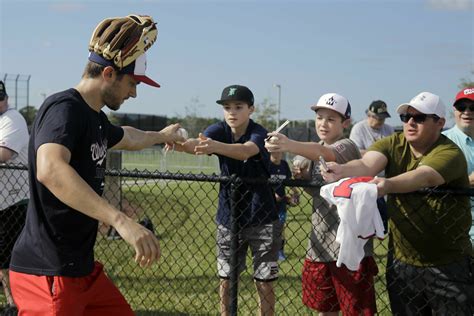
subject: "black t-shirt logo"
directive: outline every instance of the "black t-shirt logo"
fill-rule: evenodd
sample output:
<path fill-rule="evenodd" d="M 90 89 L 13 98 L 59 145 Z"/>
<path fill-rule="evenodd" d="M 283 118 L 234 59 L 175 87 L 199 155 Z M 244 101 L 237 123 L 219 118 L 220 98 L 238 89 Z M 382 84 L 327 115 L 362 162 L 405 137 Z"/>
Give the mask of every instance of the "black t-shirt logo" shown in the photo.
<path fill-rule="evenodd" d="M 97 166 L 101 166 L 103 163 L 106 157 L 107 153 L 107 142 L 106 138 L 103 142 L 105 143 L 103 144 L 95 143 L 91 145 L 91 160 L 95 162 Z"/>

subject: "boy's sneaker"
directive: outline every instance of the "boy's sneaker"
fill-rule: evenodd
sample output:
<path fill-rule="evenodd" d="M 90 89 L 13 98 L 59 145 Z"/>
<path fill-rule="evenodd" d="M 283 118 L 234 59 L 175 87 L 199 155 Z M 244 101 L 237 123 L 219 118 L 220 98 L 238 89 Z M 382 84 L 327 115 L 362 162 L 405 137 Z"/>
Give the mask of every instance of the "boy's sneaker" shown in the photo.
<path fill-rule="evenodd" d="M 283 251 L 281 249 L 278 254 L 278 259 L 279 261 L 283 261 L 286 260 L 286 257 Z"/>

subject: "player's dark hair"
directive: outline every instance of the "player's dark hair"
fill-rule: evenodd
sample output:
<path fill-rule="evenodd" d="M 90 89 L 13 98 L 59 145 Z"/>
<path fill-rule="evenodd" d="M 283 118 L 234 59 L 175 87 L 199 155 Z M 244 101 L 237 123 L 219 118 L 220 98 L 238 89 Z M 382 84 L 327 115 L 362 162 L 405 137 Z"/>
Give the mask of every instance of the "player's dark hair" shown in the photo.
<path fill-rule="evenodd" d="M 89 61 L 86 65 L 82 77 L 85 78 L 94 78 L 99 77 L 105 68 L 106 66 L 101 65 L 97 63 Z M 121 81 L 124 75 L 118 72 L 117 72 L 117 80 Z"/>

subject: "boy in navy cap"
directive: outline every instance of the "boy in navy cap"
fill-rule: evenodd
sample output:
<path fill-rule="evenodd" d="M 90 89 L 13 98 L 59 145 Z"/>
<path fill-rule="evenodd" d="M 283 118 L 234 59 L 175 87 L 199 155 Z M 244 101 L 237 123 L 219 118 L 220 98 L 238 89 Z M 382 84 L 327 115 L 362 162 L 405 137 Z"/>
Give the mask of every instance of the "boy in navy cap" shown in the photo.
<path fill-rule="evenodd" d="M 250 116 L 254 110 L 254 95 L 247 87 L 239 85 L 232 85 L 225 88 L 222 93 L 221 99 L 215 102 L 222 105 L 224 112 L 224 121 L 211 125 L 196 139 L 189 139 L 182 145 L 177 144 L 175 149 L 193 154 L 214 154 L 218 156 L 221 174 L 227 176 L 235 174 L 240 177 L 269 178 L 269 154 L 264 146 L 267 131 L 260 125 L 251 120 Z M 239 272 L 243 271 L 246 265 L 245 260 L 248 246 L 252 251 L 255 282 L 259 296 L 260 315 L 274 315 L 275 299 L 273 281 L 277 279 L 278 271 L 278 252 L 281 246 L 281 227 L 278 223 L 278 216 L 272 191 L 269 185 L 244 183 L 239 189 L 240 201 L 237 206 L 240 214 L 237 219 L 240 227 L 239 233 L 238 266 Z M 216 219 L 217 224 L 218 274 L 221 280 L 220 285 L 221 315 L 226 315 L 230 314 L 229 285 L 229 279 L 231 271 L 230 260 L 231 190 L 230 185 L 221 184 L 219 195 L 219 201 Z"/>

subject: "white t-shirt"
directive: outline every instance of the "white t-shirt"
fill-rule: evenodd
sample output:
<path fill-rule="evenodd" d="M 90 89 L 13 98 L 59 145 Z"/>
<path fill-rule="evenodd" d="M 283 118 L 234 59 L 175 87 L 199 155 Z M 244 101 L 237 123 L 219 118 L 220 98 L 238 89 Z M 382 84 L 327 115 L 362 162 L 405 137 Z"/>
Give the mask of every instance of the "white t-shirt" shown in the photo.
<path fill-rule="evenodd" d="M 320 194 L 329 204 L 337 206 L 337 210 L 340 220 L 336 236 L 336 242 L 340 244 L 338 257 L 336 264 L 339 268 L 344 263 L 349 270 L 355 271 L 358 270 L 360 262 L 364 257 L 364 247 L 370 237 L 376 236 L 379 238 L 384 238 L 384 229 L 383 222 L 377 207 L 377 188 L 375 183 L 367 183 L 373 177 L 356 177 L 354 178 L 344 178 L 336 182 L 325 185 L 321 187 Z"/>
<path fill-rule="evenodd" d="M 5 163 L 8 164 L 21 164 L 26 166 L 28 161 L 28 141 L 29 139 L 27 125 L 25 120 L 19 112 L 13 109 L 9 109 L 0 116 L 0 147 L 5 147 L 15 152 L 12 158 Z M 27 199 L 29 195 L 28 182 L 28 175 L 26 170 L 0 169 L 0 210 L 3 210 L 23 200 Z"/>

